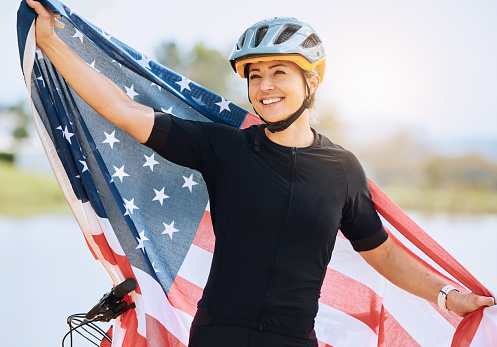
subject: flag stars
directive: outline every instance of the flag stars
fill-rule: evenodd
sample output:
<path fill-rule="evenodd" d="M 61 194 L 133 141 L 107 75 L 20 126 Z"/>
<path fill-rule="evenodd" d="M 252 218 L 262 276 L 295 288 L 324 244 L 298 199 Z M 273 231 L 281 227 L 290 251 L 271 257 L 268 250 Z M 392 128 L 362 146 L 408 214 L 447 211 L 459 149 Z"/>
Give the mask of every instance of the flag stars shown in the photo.
<path fill-rule="evenodd" d="M 79 38 L 81 42 L 82 43 L 83 43 L 83 39 L 84 35 L 77 29 L 74 30 L 76 31 L 75 34 L 74 33 L 73 38 Z"/>
<path fill-rule="evenodd" d="M 179 230 L 174 227 L 174 221 L 172 221 L 169 225 L 165 223 L 163 223 L 165 230 L 161 233 L 164 234 L 168 234 L 172 240 L 172 237 L 173 233 L 179 231 Z"/>
<path fill-rule="evenodd" d="M 129 176 L 128 174 L 124 172 L 124 165 L 120 168 L 116 168 L 118 167 L 114 166 L 115 171 L 117 171 L 111 176 L 114 177 L 119 177 L 120 181 L 123 182 L 123 178 Z"/>
<path fill-rule="evenodd" d="M 124 206 L 126 210 L 124 216 L 129 215 L 131 214 L 132 216 L 134 210 L 136 209 L 140 209 L 138 207 L 134 205 L 134 198 L 130 200 L 123 199 L 125 203 Z"/>
<path fill-rule="evenodd" d="M 115 130 L 110 134 L 109 134 L 105 132 L 104 133 L 106 137 L 106 139 L 101 143 L 108 143 L 110 146 L 112 150 L 113 148 L 114 143 L 119 142 L 121 141 L 115 138 Z"/>
<path fill-rule="evenodd" d="M 156 262 L 152 262 L 152 265 L 153 269 L 156 273 L 160 272 L 157 268 L 156 270 L 155 263 Z"/>
<path fill-rule="evenodd" d="M 36 51 L 37 59 L 39 60 L 44 59 L 44 56 L 41 50 L 37 48 Z"/>
<path fill-rule="evenodd" d="M 112 35 L 110 35 L 104 31 L 102 29 L 102 35 L 105 36 L 103 37 L 109 41 L 111 41 Z"/>
<path fill-rule="evenodd" d="M 156 165 L 160 163 L 154 159 L 154 154 L 156 153 L 152 153 L 152 155 L 150 157 L 146 155 L 144 155 L 146 160 L 145 165 L 144 163 L 143 167 L 148 166 L 149 166 L 152 172 L 153 172 L 153 168 L 155 164 Z"/>
<path fill-rule="evenodd" d="M 172 114 L 172 111 L 173 107 L 171 107 L 167 110 L 163 108 L 161 108 L 161 110 L 163 113 Z"/>
<path fill-rule="evenodd" d="M 136 249 L 140 249 L 144 252 L 145 252 L 144 241 L 149 240 L 144 234 L 145 234 L 145 231 L 143 229 L 139 234 L 140 237 L 138 239 L 137 237 L 138 245 L 136 248 Z"/>
<path fill-rule="evenodd" d="M 182 93 L 184 89 L 190 90 L 191 91 L 189 84 L 191 81 L 188 79 L 184 77 L 183 76 L 181 81 L 177 81 L 176 84 L 179 84 L 181 89 L 180 90 Z"/>
<path fill-rule="evenodd" d="M 43 78 L 44 77 L 40 75 L 41 76 L 37 77 L 37 80 L 41 81 L 43 84 L 44 89 L 45 87 L 45 82 Z"/>
<path fill-rule="evenodd" d="M 215 104 L 221 107 L 219 112 L 220 113 L 224 110 L 230 111 L 229 107 L 230 101 L 227 100 L 221 97 L 222 101 L 218 103 Z"/>
<path fill-rule="evenodd" d="M 133 83 L 131 86 L 132 87 L 127 88 L 129 87 L 125 86 L 126 92 L 127 95 L 132 99 L 134 99 L 135 96 L 139 95 L 139 94 L 135 92 Z"/>
<path fill-rule="evenodd" d="M 199 184 L 193 181 L 193 174 L 190 174 L 192 175 L 188 178 L 184 176 L 183 177 L 185 181 L 185 182 L 182 187 L 183 188 L 188 187 L 190 191 L 191 192 L 192 192 L 192 188 L 193 186 Z"/>
<path fill-rule="evenodd" d="M 67 141 L 72 145 L 71 138 L 71 137 L 75 135 L 69 131 L 67 125 L 64 130 L 60 126 L 55 129 L 57 129 L 62 131 L 62 134 Z"/>
<path fill-rule="evenodd" d="M 98 72 L 101 72 L 99 70 L 95 68 L 95 64 L 96 60 L 92 60 L 94 61 L 90 64 L 88 64 L 88 65 Z"/>
<path fill-rule="evenodd" d="M 152 59 L 147 58 L 146 56 L 142 54 L 140 61 L 139 59 L 138 62 L 139 64 L 145 68 L 150 70 L 151 68 L 149 64 L 151 60 Z"/>
<path fill-rule="evenodd" d="M 88 171 L 88 167 L 86 161 L 84 160 L 79 160 L 79 161 L 83 166 L 83 168 L 81 172 L 82 173 L 86 171 Z"/>
<path fill-rule="evenodd" d="M 164 192 L 165 187 L 164 186 L 161 190 L 161 191 L 154 189 L 154 191 L 156 195 L 152 201 L 156 201 L 156 200 L 160 202 L 161 206 L 163 206 L 163 200 L 169 198 L 169 196 L 165 195 Z"/>
<path fill-rule="evenodd" d="M 157 85 L 157 84 L 152 82 L 151 85 L 152 86 L 156 86 L 159 90 L 160 92 L 162 88 L 160 87 L 162 86 Z"/>

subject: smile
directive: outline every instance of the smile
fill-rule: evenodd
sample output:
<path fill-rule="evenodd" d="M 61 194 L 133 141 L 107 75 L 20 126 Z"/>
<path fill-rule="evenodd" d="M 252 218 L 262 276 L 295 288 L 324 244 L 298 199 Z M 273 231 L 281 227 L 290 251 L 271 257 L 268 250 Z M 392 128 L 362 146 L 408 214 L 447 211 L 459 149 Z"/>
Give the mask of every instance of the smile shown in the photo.
<path fill-rule="evenodd" d="M 280 101 L 284 98 L 279 97 L 281 98 L 275 98 L 264 100 L 262 100 L 262 103 L 265 105 L 267 105 L 275 103 Z"/>

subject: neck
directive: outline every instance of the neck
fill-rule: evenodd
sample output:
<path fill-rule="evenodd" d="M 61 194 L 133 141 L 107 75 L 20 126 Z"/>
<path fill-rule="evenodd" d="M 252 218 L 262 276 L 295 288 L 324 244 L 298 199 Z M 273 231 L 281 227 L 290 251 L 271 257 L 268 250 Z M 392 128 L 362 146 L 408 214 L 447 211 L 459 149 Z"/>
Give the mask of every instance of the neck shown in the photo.
<path fill-rule="evenodd" d="M 308 110 L 305 110 L 299 118 L 286 129 L 282 131 L 271 133 L 269 130 L 265 129 L 265 133 L 268 138 L 272 141 L 280 145 L 288 147 L 306 147 L 311 145 L 314 141 L 314 134 L 311 129 L 309 125 L 309 117 Z"/>

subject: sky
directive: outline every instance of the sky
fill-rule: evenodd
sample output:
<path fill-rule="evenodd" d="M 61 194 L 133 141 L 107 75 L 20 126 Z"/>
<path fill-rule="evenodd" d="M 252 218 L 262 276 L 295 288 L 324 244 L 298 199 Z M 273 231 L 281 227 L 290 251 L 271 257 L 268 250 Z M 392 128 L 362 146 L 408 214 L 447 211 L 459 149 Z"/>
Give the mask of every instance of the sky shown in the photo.
<path fill-rule="evenodd" d="M 497 22 L 497 2 L 490 0 L 337 0 L 315 1 L 253 0 L 242 5 L 226 0 L 191 0 L 187 2 L 150 0 L 66 0 L 66 4 L 82 16 L 114 36 L 150 57 L 154 57 L 155 48 L 163 41 L 172 40 L 187 48 L 201 41 L 229 56 L 234 43 L 247 27 L 262 19 L 277 16 L 294 16 L 311 24 L 324 41 L 327 57 L 327 69 L 323 83 L 318 93 L 318 104 L 335 108 L 341 122 L 363 128 L 378 129 L 392 127 L 411 129 L 432 138 L 497 140 Z M 0 104 L 12 103 L 27 97 L 20 71 L 15 26 L 18 0 L 8 0 L 0 14 L 0 42 L 5 48 L 0 56 Z"/>

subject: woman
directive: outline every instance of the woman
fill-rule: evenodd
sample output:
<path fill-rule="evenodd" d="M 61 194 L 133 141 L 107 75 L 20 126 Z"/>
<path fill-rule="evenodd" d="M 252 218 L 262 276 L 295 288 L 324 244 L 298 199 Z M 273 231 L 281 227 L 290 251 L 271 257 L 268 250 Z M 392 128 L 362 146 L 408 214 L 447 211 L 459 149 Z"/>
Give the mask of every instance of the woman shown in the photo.
<path fill-rule="evenodd" d="M 243 78 L 247 78 L 249 99 L 266 124 L 241 130 L 219 124 L 185 121 L 134 102 L 123 91 L 76 56 L 55 34 L 53 15 L 38 2 L 28 0 L 28 4 L 39 14 L 36 25 L 37 44 L 71 86 L 96 112 L 169 160 L 201 172 L 208 188 L 216 242 L 210 274 L 191 329 L 190 346 L 318 346 L 313 327 L 321 285 L 339 228 L 365 260 L 387 279 L 407 291 L 433 302 L 462 316 L 483 306 L 494 305 L 494 299 L 459 292 L 431 273 L 388 237 L 374 209 L 363 170 L 353 155 L 310 128 L 308 109 L 322 80 L 324 71 L 324 50 L 320 39 L 310 26 L 291 18 L 278 18 L 257 23 L 246 31 L 237 43 L 230 59 L 234 68 Z"/>

